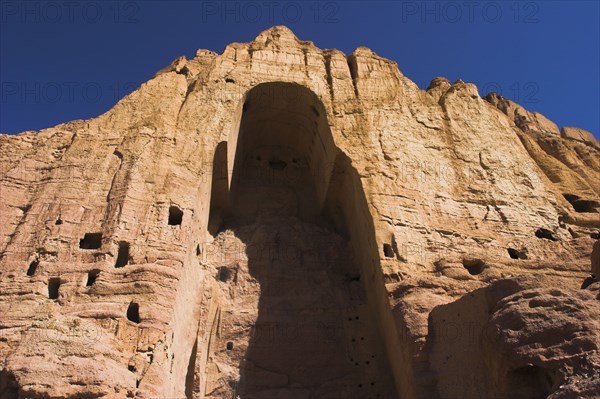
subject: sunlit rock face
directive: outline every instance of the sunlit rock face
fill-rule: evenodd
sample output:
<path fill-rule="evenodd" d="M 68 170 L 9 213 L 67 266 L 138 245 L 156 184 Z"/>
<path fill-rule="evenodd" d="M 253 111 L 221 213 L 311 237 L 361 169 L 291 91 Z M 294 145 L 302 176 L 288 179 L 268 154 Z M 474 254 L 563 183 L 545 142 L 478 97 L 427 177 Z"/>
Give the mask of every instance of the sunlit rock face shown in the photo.
<path fill-rule="evenodd" d="M 570 127 L 560 128 L 543 116 L 493 93 L 481 98 L 475 85 L 436 77 L 425 91 L 401 74 L 396 64 L 360 47 L 349 56 L 298 40 L 288 28 L 277 26 L 261 33 L 252 43 L 231 43 L 221 55 L 201 49 L 191 61 L 181 57 L 104 114 L 92 120 L 70 122 L 45 130 L 0 137 L 0 398 L 164 397 L 211 398 L 592 398 L 600 392 L 600 283 L 596 282 L 600 267 L 600 145 L 589 132 Z"/>

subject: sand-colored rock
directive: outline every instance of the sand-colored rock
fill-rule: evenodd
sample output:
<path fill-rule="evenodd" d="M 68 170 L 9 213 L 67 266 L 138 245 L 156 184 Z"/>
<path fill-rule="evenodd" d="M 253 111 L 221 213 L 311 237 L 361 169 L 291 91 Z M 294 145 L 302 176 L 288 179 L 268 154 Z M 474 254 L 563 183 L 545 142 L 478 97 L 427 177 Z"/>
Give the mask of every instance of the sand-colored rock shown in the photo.
<path fill-rule="evenodd" d="M 593 397 L 598 391 L 600 318 L 597 282 L 581 290 L 582 280 L 598 270 L 598 234 L 600 227 L 600 147 L 581 131 L 557 126 L 547 119 L 493 93 L 481 98 L 474 84 L 437 78 L 423 91 L 399 71 L 396 64 L 361 46 L 348 56 L 337 50 L 321 50 L 280 25 L 263 32 L 251 43 L 232 43 L 220 54 L 200 49 L 192 60 L 180 57 L 100 117 L 13 136 L 0 135 L 0 396 L 19 397 L 355 398 L 360 397 L 441 398 L 547 396 L 554 398 Z"/>
<path fill-rule="evenodd" d="M 600 144 L 591 132 L 587 131 L 583 129 L 572 127 L 563 127 L 561 130 L 561 136 L 567 138 L 583 142 L 599 148 Z"/>
<path fill-rule="evenodd" d="M 592 292 L 575 288 L 559 288 L 561 283 L 547 277 L 536 275 L 501 280 L 474 291 L 454 302 L 436 307 L 430 315 L 429 354 L 440 398 L 456 398 L 460 393 L 466 397 L 486 397 L 511 398 L 540 397 L 561 398 L 592 397 L 600 391 L 600 379 L 596 372 L 600 366 L 600 357 L 597 352 L 600 342 L 597 332 L 600 326 L 597 314 L 600 305 Z"/>

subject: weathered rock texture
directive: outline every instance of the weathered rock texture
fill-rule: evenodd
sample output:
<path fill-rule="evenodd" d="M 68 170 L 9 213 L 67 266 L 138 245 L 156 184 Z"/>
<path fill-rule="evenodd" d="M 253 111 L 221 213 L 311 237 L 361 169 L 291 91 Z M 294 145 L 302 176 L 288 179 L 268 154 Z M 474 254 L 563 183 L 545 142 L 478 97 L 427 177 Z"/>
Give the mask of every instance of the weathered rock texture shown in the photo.
<path fill-rule="evenodd" d="M 593 242 L 594 274 L 599 275 L 600 187 L 600 146 L 590 133 L 574 128 L 559 129 L 553 122 L 493 93 L 481 99 L 475 85 L 436 77 L 425 92 L 401 74 L 396 64 L 360 47 L 349 56 L 299 40 L 285 26 L 266 30 L 250 43 L 229 45 L 221 55 L 201 49 L 192 61 L 181 57 L 103 115 L 87 121 L 73 121 L 49 129 L 0 137 L 0 316 L 0 396 L 8 398 L 157 397 L 220 398 L 560 398 L 593 397 L 600 392 L 600 283 L 590 277 Z"/>

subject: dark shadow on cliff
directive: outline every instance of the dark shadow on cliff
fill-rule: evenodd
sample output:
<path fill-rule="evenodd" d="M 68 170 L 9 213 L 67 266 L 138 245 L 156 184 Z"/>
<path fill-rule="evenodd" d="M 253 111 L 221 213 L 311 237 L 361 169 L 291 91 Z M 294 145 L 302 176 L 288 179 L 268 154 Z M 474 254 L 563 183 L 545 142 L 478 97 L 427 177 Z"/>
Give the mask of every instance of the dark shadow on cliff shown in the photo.
<path fill-rule="evenodd" d="M 208 178 L 208 170 L 212 171 L 211 177 L 212 181 L 211 186 L 211 193 L 208 230 L 213 237 L 217 235 L 222 226 L 223 220 L 226 216 L 229 206 L 227 155 L 227 142 L 220 142 L 216 147 L 213 159 L 212 168 L 205 168 L 203 178 Z"/>
<path fill-rule="evenodd" d="M 335 147 L 322 102 L 309 90 L 299 85 L 273 83 L 258 86 L 250 91 L 245 101 L 238 134 L 230 150 L 235 159 L 229 198 L 229 210 L 220 230 L 231 230 L 245 245 L 249 274 L 260 286 L 257 318 L 249 328 L 249 343 L 240 366 L 240 380 L 235 389 L 240 398 L 388 398 L 396 396 L 392 373 L 388 364 L 386 339 L 380 330 L 381 320 L 388 311 L 373 223 L 359 176 L 348 157 Z M 238 343 L 230 340 L 226 345 L 233 350 Z"/>
<path fill-rule="evenodd" d="M 249 345 L 244 360 L 240 365 L 240 379 L 236 392 L 242 399 L 296 397 L 335 398 L 386 398 L 395 396 L 392 376 L 387 363 L 386 352 L 378 329 L 373 295 L 368 293 L 365 280 L 374 278 L 372 269 L 377 266 L 378 254 L 375 247 L 374 228 L 367 220 L 368 208 L 358 175 L 345 155 L 340 154 L 335 166 L 323 212 L 312 220 L 300 218 L 294 206 L 292 186 L 285 197 L 289 208 L 279 207 L 271 212 L 263 208 L 251 223 L 227 226 L 247 245 L 248 271 L 259 283 L 261 292 L 257 319 L 252 329 Z M 363 225 L 364 245 L 357 247 L 347 226 L 350 218 L 365 219 Z M 264 196 L 258 202 L 265 205 L 281 194 L 282 188 L 276 184 L 273 188 L 264 190 Z M 362 268 L 358 267 L 365 257 L 373 260 Z"/>

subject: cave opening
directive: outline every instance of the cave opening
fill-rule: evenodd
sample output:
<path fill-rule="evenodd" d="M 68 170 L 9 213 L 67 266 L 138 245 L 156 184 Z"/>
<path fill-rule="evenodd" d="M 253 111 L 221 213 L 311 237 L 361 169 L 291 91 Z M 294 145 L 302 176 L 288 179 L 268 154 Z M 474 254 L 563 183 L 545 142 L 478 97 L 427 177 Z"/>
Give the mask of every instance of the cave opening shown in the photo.
<path fill-rule="evenodd" d="M 548 229 L 544 228 L 539 228 L 535 231 L 535 235 L 537 238 L 544 239 L 553 241 L 557 241 L 559 240 L 555 237 L 554 232 Z"/>
<path fill-rule="evenodd" d="M 529 252 L 525 249 L 518 249 L 510 247 L 506 249 L 511 259 L 528 259 L 527 252 Z"/>
<path fill-rule="evenodd" d="M 60 278 L 50 278 L 48 282 L 48 295 L 49 299 L 55 300 L 59 298 L 59 290 L 61 283 L 61 282 Z"/>
<path fill-rule="evenodd" d="M 218 269 L 217 276 L 217 280 L 223 282 L 227 282 L 229 279 L 231 275 L 231 271 L 226 267 L 221 267 Z"/>
<path fill-rule="evenodd" d="M 371 279 L 361 279 L 360 275 L 375 275 L 379 259 L 373 224 L 359 177 L 349 158 L 335 146 L 324 106 L 311 90 L 296 84 L 275 82 L 258 85 L 249 91 L 241 108 L 239 124 L 232 133 L 225 149 L 218 146 L 214 157 L 213 178 L 209 230 L 216 242 L 230 234 L 245 245 L 246 251 L 238 266 L 235 279 L 229 279 L 220 267 L 217 279 L 229 286 L 233 310 L 223 315 L 222 325 L 239 324 L 235 330 L 223 329 L 220 336 L 222 361 L 239 368 L 240 377 L 235 394 L 242 398 L 309 396 L 314 397 L 395 397 L 396 391 L 377 317 L 383 311 L 370 292 Z M 249 281 L 256 281 L 260 289 L 253 291 L 246 289 Z M 223 170 L 232 171 L 231 177 L 223 174 Z"/>
<path fill-rule="evenodd" d="M 395 254 L 393 248 L 391 244 L 384 243 L 383 246 L 383 248 L 384 256 L 388 258 L 394 258 L 395 256 Z"/>
<path fill-rule="evenodd" d="M 183 215 L 183 211 L 179 208 L 176 206 L 170 206 L 169 209 L 168 221 L 168 225 L 175 226 L 181 225 L 182 223 Z"/>
<path fill-rule="evenodd" d="M 102 233 L 85 233 L 83 238 L 81 238 L 79 244 L 80 249 L 100 249 L 102 244 Z"/>
<path fill-rule="evenodd" d="M 95 270 L 89 271 L 87 275 L 86 286 L 86 287 L 90 287 L 94 285 L 100 273 L 100 270 L 96 269 Z"/>
<path fill-rule="evenodd" d="M 545 369 L 536 365 L 527 365 L 522 367 L 516 368 L 508 372 L 507 381 L 508 397 L 517 398 L 523 398 L 542 399 L 547 397 L 552 391 L 554 384 L 553 378 L 551 370 Z"/>
<path fill-rule="evenodd" d="M 32 277 L 35 273 L 36 272 L 39 265 L 39 261 L 40 260 L 36 259 L 35 260 L 31 262 L 29 266 L 26 274 L 28 275 L 26 276 Z"/>
<path fill-rule="evenodd" d="M 463 265 L 471 275 L 477 275 L 481 274 L 484 270 L 486 266 L 484 262 L 480 259 L 474 259 L 466 258 L 464 259 L 463 260 Z"/>
<path fill-rule="evenodd" d="M 115 268 L 120 268 L 125 266 L 129 263 L 130 255 L 130 247 L 129 243 L 124 241 L 120 241 L 118 244 L 117 258 L 115 262 Z"/>
<path fill-rule="evenodd" d="M 578 196 L 573 194 L 563 194 L 563 196 L 572 206 L 575 212 L 582 213 L 587 213 L 598 212 L 598 209 L 600 209 L 600 202 L 591 200 L 586 200 L 582 199 Z"/>
<path fill-rule="evenodd" d="M 139 307 L 139 303 L 131 302 L 128 307 L 126 314 L 128 320 L 133 322 L 136 323 L 140 323 Z"/>

